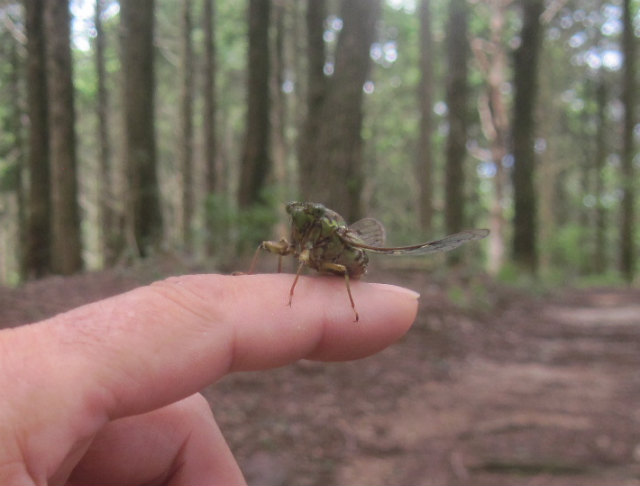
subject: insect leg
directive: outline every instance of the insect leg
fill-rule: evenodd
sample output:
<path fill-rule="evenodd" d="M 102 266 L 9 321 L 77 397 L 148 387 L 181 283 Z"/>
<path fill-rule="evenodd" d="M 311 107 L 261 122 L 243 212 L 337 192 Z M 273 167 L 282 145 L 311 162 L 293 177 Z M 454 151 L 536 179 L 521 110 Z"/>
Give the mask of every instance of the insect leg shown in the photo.
<path fill-rule="evenodd" d="M 248 272 L 248 274 L 253 274 L 254 272 L 255 265 L 257 261 L 258 256 L 260 252 L 263 248 L 262 247 L 263 241 L 257 248 L 252 259 Z"/>
<path fill-rule="evenodd" d="M 279 259 L 278 270 L 280 273 L 282 264 L 282 256 L 288 255 L 292 252 L 292 248 L 288 241 L 284 237 L 279 241 L 264 241 L 259 245 L 254 254 L 248 273 L 253 274 L 257 260 L 259 254 L 261 250 L 265 250 L 271 253 L 279 255 Z"/>
<path fill-rule="evenodd" d="M 354 301 L 351 293 L 350 284 L 350 280 L 347 272 L 344 273 L 345 282 L 350 302 L 355 315 L 355 319 L 354 322 L 358 322 L 359 320 L 359 315 L 356 309 Z"/>
<path fill-rule="evenodd" d="M 291 306 L 295 287 L 297 284 L 300 274 L 305 263 L 304 261 L 301 261 L 298 266 L 298 268 L 292 285 L 290 289 L 290 295 L 288 304 L 290 308 Z"/>
<path fill-rule="evenodd" d="M 349 299 L 353 310 L 355 315 L 354 323 L 359 321 L 359 315 L 356 309 L 355 303 L 351 292 L 350 285 L 350 281 L 347 269 L 344 265 L 333 263 L 325 263 L 320 266 L 320 271 L 325 272 L 336 274 L 344 275 L 345 283 Z"/>

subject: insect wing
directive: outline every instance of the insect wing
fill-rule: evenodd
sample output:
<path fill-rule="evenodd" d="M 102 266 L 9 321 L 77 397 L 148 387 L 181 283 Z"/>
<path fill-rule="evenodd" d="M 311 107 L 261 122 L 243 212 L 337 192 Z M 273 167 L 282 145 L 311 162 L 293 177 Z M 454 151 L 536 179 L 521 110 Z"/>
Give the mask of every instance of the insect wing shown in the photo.
<path fill-rule="evenodd" d="M 357 241 L 351 242 L 352 245 L 372 252 L 394 255 L 419 255 L 432 253 L 449 251 L 454 249 L 469 241 L 481 239 L 488 235 L 489 231 L 485 229 L 475 229 L 464 231 L 447 236 L 439 240 L 423 243 L 417 245 L 398 247 L 378 247 L 361 243 Z"/>
<path fill-rule="evenodd" d="M 384 227 L 379 221 L 373 218 L 366 218 L 359 220 L 349 226 L 345 239 L 351 242 L 350 240 L 355 239 L 357 243 L 368 245 L 375 247 L 381 247 L 385 243 L 386 233 Z"/>

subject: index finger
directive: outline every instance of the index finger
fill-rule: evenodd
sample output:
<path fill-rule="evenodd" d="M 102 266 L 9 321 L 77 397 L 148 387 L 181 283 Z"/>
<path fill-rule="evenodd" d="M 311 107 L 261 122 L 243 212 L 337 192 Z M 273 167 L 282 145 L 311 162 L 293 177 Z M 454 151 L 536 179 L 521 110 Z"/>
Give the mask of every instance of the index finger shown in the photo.
<path fill-rule="evenodd" d="M 342 279 L 302 277 L 297 285 L 292 307 L 286 306 L 292 279 L 291 275 L 255 275 L 241 276 L 195 275 L 171 278 L 115 297 L 81 307 L 31 327 L 28 331 L 40 333 L 39 341 L 49 349 L 39 357 L 50 374 L 54 369 L 76 385 L 75 396 L 112 418 L 148 411 L 183 398 L 214 382 L 228 372 L 272 368 L 304 358 L 320 360 L 350 360 L 372 354 L 387 346 L 404 334 L 414 320 L 417 310 L 417 294 L 398 287 L 358 282 L 352 284 L 352 293 L 360 313 L 360 322 L 355 324 Z M 52 376 L 47 376 L 48 386 L 52 386 Z"/>

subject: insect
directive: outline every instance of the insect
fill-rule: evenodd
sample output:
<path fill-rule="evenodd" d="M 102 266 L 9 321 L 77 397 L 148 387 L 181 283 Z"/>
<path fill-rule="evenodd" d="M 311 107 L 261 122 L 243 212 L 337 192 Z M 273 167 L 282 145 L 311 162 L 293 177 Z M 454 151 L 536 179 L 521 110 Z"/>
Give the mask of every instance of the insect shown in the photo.
<path fill-rule="evenodd" d="M 290 217 L 291 232 L 289 241 L 284 237 L 278 241 L 263 241 L 258 247 L 252 261 L 249 273 L 253 273 L 259 252 L 263 250 L 279 255 L 278 272 L 282 271 L 282 256 L 293 255 L 299 262 L 296 274 L 290 290 L 288 306 L 291 306 L 295 288 L 303 267 L 307 266 L 323 274 L 330 274 L 344 277 L 349 300 L 355 315 L 355 322 L 359 321 L 359 317 L 350 288 L 350 279 L 357 279 L 365 274 L 369 260 L 366 252 L 371 252 L 392 255 L 418 255 L 452 250 L 469 241 L 481 239 L 489 234 L 488 229 L 476 229 L 464 231 L 447 236 L 439 240 L 409 246 L 393 247 L 383 247 L 385 239 L 385 231 L 383 225 L 374 218 L 364 218 L 350 225 L 346 223 L 342 216 L 319 203 L 307 202 L 289 202 L 285 208 Z"/>

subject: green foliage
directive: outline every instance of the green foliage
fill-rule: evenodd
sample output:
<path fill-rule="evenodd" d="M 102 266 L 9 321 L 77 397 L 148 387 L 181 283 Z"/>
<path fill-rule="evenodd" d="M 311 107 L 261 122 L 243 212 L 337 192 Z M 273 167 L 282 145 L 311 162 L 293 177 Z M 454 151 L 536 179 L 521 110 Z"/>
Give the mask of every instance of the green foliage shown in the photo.
<path fill-rule="evenodd" d="M 520 273 L 516 265 L 511 262 L 506 262 L 500 269 L 497 275 L 497 280 L 506 284 L 517 283 Z"/>
<path fill-rule="evenodd" d="M 513 261 L 508 261 L 503 266 L 496 277 L 498 281 L 504 284 L 521 290 L 532 295 L 538 295 L 546 293 L 550 284 L 550 279 L 546 279 L 540 275 L 533 275 L 526 271 L 522 271 Z"/>
<path fill-rule="evenodd" d="M 447 296 L 452 303 L 457 306 L 462 307 L 466 306 L 466 297 L 464 289 L 460 286 L 456 285 L 451 285 L 447 287 Z"/>
<path fill-rule="evenodd" d="M 207 198 L 206 207 L 208 222 L 216 230 L 213 234 L 207 235 L 216 251 L 217 257 L 222 260 L 246 254 L 256 249 L 260 242 L 270 238 L 272 229 L 278 218 L 278 214 L 275 208 L 278 203 L 275 199 L 273 189 L 269 188 L 263 195 L 263 204 L 253 206 L 243 210 L 239 209 L 235 203 L 226 196 L 221 194 L 212 194 Z"/>
<path fill-rule="evenodd" d="M 615 271 L 609 271 L 602 274 L 594 274 L 582 276 L 574 281 L 572 285 L 578 288 L 609 287 L 627 287 L 628 285 L 619 273 Z"/>
<path fill-rule="evenodd" d="M 97 82 L 95 68 L 95 62 L 93 52 L 85 52 L 76 50 L 73 52 L 74 62 L 74 85 L 76 98 L 80 105 L 88 107 L 95 103 Z"/>
<path fill-rule="evenodd" d="M 262 240 L 268 239 L 277 220 L 277 214 L 272 204 L 257 204 L 248 209 L 238 212 L 237 219 L 237 248 L 240 253 L 245 253 L 254 250 Z"/>
<path fill-rule="evenodd" d="M 19 183 L 20 169 L 17 163 L 0 163 L 0 193 L 5 192 L 12 192 L 16 190 Z"/>
<path fill-rule="evenodd" d="M 205 239 L 215 251 L 218 258 L 225 259 L 233 255 L 230 234 L 231 236 L 231 229 L 235 221 L 235 207 L 230 204 L 228 199 L 225 195 L 216 193 L 208 195 L 205 205 L 205 216 L 207 223 L 207 227 L 214 228 L 214 231 L 209 234 L 205 234 Z"/>
<path fill-rule="evenodd" d="M 492 305 L 492 301 L 487 288 L 481 281 L 472 279 L 471 281 L 464 283 L 454 283 L 447 285 L 446 290 L 448 299 L 458 307 L 475 312 L 482 312 L 490 310 Z"/>
<path fill-rule="evenodd" d="M 415 204 L 417 197 L 417 188 L 412 177 L 415 158 L 416 135 L 419 125 L 419 108 L 416 102 L 417 85 L 420 77 L 418 63 L 419 23 L 417 13 L 403 8 L 396 9 L 385 4 L 379 36 L 379 55 L 376 59 L 371 77 L 374 83 L 374 89 L 365 99 L 366 114 L 363 134 L 366 144 L 371 199 L 366 202 L 369 214 L 384 223 L 394 243 L 410 243 L 411 230 L 416 219 Z"/>
<path fill-rule="evenodd" d="M 564 272 L 570 275 L 574 275 L 580 273 L 582 266 L 592 255 L 592 249 L 584 242 L 589 241 L 587 229 L 576 224 L 567 224 L 557 229 L 546 244 L 546 250 L 551 259 L 552 267 L 557 267 L 565 269 Z"/>

